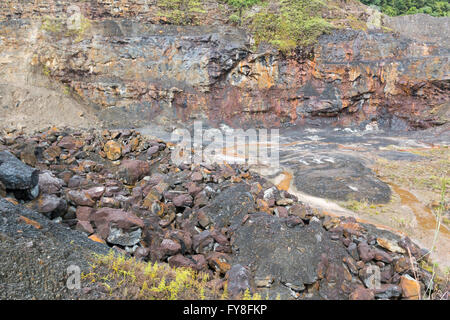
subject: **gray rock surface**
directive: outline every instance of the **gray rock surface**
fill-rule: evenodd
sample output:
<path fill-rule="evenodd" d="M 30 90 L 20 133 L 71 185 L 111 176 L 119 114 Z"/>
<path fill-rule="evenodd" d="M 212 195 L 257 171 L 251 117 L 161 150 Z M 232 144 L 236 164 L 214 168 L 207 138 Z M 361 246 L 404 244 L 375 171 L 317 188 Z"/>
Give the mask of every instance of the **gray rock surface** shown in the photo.
<path fill-rule="evenodd" d="M 347 255 L 343 246 L 336 242 L 332 241 L 319 221 L 311 223 L 305 226 L 296 226 L 290 229 L 286 224 L 287 219 L 282 219 L 263 213 L 252 214 L 251 216 L 234 234 L 233 239 L 234 263 L 250 267 L 254 274 L 254 278 L 265 279 L 273 279 L 273 284 L 269 291 L 270 296 L 274 297 L 279 293 L 282 299 L 290 298 L 292 292 L 303 291 L 309 285 L 319 280 L 318 268 L 323 255 L 333 257 L 335 261 L 342 261 L 342 257 Z"/>
<path fill-rule="evenodd" d="M 40 214 L 20 206 L 14 205 L 4 199 L 0 199 L 0 299 L 67 299 L 82 298 L 81 290 L 69 290 L 66 286 L 68 275 L 67 268 L 72 265 L 80 266 L 81 272 L 89 270 L 89 258 L 93 252 L 105 254 L 110 250 L 107 246 L 90 240 L 83 233 L 69 229 L 59 224 L 54 223 Z M 40 228 L 25 223 L 21 216 L 30 219 L 39 224 Z"/>
<path fill-rule="evenodd" d="M 309 161 L 308 164 L 298 164 L 295 169 L 302 173 L 294 177 L 294 182 L 297 189 L 313 196 L 336 200 L 352 200 L 361 201 L 365 200 L 372 203 L 386 203 L 390 200 L 391 194 L 390 186 L 378 179 L 372 171 L 364 165 L 361 160 L 351 156 L 336 154 L 332 154 L 328 156 L 322 154 L 322 159 Z"/>
<path fill-rule="evenodd" d="M 255 212 L 255 200 L 253 196 L 250 192 L 250 186 L 244 183 L 240 183 L 223 189 L 208 205 L 203 208 L 204 212 L 208 215 L 211 221 L 221 227 L 225 226 L 234 225 L 242 220 L 244 216 L 250 212 Z"/>

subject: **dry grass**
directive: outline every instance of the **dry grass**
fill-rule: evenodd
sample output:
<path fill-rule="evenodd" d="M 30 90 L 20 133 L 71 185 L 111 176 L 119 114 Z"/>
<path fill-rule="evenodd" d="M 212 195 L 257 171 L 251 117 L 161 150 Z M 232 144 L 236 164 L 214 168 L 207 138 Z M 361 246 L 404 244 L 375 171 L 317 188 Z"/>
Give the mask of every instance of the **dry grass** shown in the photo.
<path fill-rule="evenodd" d="M 386 178 L 395 184 L 417 190 L 430 191 L 436 194 L 438 200 L 440 198 L 441 182 L 443 178 L 450 182 L 450 149 L 445 145 L 444 147 L 425 149 L 427 150 L 407 150 L 411 153 L 424 157 L 424 160 L 412 161 L 396 161 L 378 158 L 374 169 L 381 178 Z"/>
<path fill-rule="evenodd" d="M 450 185 L 450 151 L 448 145 L 443 147 L 433 148 L 423 150 L 409 150 L 407 151 L 424 157 L 424 160 L 412 161 L 394 161 L 381 158 L 377 158 L 374 170 L 380 179 L 386 182 L 395 184 L 405 189 L 413 191 L 419 196 L 422 202 L 436 213 L 443 203 L 442 223 L 450 227 L 450 220 L 448 214 L 450 211 L 450 205 L 448 201 L 449 195 L 448 187 L 444 193 L 444 200 L 441 199 L 442 183 Z"/>

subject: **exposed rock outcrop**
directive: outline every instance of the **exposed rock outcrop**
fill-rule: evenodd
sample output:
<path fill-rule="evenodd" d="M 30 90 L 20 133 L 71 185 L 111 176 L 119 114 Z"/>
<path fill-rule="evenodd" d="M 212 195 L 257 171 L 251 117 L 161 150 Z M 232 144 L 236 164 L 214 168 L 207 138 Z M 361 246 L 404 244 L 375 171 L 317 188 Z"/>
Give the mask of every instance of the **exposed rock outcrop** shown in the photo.
<path fill-rule="evenodd" d="M 430 30 L 421 32 L 417 38 L 401 26 L 405 18 L 385 19 L 385 24 L 398 34 L 386 30 L 382 25 L 364 30 L 338 30 L 322 37 L 313 48 L 298 51 L 295 56 L 287 57 L 275 50 L 262 46 L 256 50 L 252 49 L 252 36 L 243 29 L 216 24 L 218 20 L 205 18 L 199 26 L 177 26 L 160 24 L 152 4 L 145 11 L 136 1 L 126 1 L 113 8 L 111 3 L 99 1 L 80 5 L 81 12 L 87 19 L 82 28 L 75 32 L 67 28 L 64 18 L 69 5 L 63 1 L 54 6 L 42 5 L 37 11 L 40 15 L 33 16 L 25 6 L 2 21 L 0 30 L 4 57 L 3 69 L 9 73 L 17 71 L 18 52 L 29 52 L 28 68 L 35 73 L 44 73 L 84 104 L 89 106 L 108 126 L 145 125 L 154 120 L 162 123 L 205 119 L 214 124 L 225 122 L 233 126 L 278 126 L 298 124 L 360 125 L 377 119 L 381 125 L 398 129 L 411 127 L 422 128 L 448 122 L 449 50 L 448 41 L 439 41 L 439 25 L 448 18 L 419 17 L 408 20 L 408 28 L 425 29 L 423 19 Z M 47 12 L 62 19 L 40 21 Z M 218 13 L 213 9 L 210 16 Z"/>

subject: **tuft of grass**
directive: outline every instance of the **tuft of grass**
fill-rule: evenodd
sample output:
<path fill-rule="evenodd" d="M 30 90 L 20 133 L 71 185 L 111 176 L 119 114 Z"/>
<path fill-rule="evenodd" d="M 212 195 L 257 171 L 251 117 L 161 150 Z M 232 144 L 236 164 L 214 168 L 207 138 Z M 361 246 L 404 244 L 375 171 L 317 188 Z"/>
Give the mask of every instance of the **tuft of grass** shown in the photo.
<path fill-rule="evenodd" d="M 196 25 L 200 23 L 200 15 L 206 13 L 204 6 L 203 0 L 161 0 L 157 2 L 157 4 L 159 10 L 157 14 L 169 24 L 186 25 Z"/>
<path fill-rule="evenodd" d="M 47 16 L 46 15 L 43 19 L 41 27 L 41 30 L 43 30 L 50 33 L 57 33 L 61 31 L 62 29 L 62 24 L 60 21 L 60 19 L 54 18 Z"/>
<path fill-rule="evenodd" d="M 440 206 L 435 210 L 436 220 L 436 225 L 432 246 L 429 253 L 432 253 L 435 249 L 436 245 L 439 235 L 442 219 L 442 214 L 444 213 L 445 207 L 445 199 L 448 181 L 444 177 L 441 181 L 441 197 Z M 426 289 L 426 294 L 430 297 L 433 290 L 433 286 L 434 280 L 436 273 L 436 265 L 434 264 L 431 272 L 432 276 Z"/>
<path fill-rule="evenodd" d="M 227 285 L 225 281 L 223 289 L 219 290 L 209 284 L 211 279 L 209 275 L 189 268 L 173 268 L 164 263 L 153 262 L 146 262 L 132 258 L 128 258 L 111 250 L 107 255 L 93 255 L 90 272 L 82 275 L 82 279 L 87 282 L 93 283 L 97 283 L 103 286 L 108 295 L 113 299 L 164 300 L 195 300 L 218 299 L 229 299 Z M 241 298 L 245 300 L 260 300 L 261 296 L 256 293 L 252 295 L 249 291 L 246 291 Z"/>
<path fill-rule="evenodd" d="M 51 75 L 51 71 L 50 68 L 45 65 L 43 65 L 42 68 L 42 73 L 47 77 L 48 77 Z"/>
<path fill-rule="evenodd" d="M 356 212 L 360 212 L 364 211 L 370 207 L 372 206 L 366 201 L 349 200 L 347 201 L 342 203 L 342 206 L 352 211 Z"/>
<path fill-rule="evenodd" d="M 70 87 L 68 85 L 64 85 L 63 88 L 63 93 L 66 95 L 70 95 L 71 91 L 70 92 Z"/>
<path fill-rule="evenodd" d="M 81 15 L 79 28 L 67 30 L 66 35 L 66 36 L 75 38 L 74 41 L 77 42 L 81 42 L 89 29 L 93 26 L 92 25 L 91 21 L 87 18 Z"/>
<path fill-rule="evenodd" d="M 124 255 L 115 253 L 111 250 L 108 255 L 94 255 L 92 272 L 82 276 L 84 280 L 94 283 L 99 283 L 104 286 L 111 298 L 126 299 L 161 300 L 192 299 L 198 300 L 209 299 L 216 299 L 220 298 L 220 294 L 207 286 L 209 278 L 207 274 L 197 272 L 191 269 L 185 268 L 171 268 L 166 264 L 162 264 L 140 261 L 133 258 L 126 258 Z"/>

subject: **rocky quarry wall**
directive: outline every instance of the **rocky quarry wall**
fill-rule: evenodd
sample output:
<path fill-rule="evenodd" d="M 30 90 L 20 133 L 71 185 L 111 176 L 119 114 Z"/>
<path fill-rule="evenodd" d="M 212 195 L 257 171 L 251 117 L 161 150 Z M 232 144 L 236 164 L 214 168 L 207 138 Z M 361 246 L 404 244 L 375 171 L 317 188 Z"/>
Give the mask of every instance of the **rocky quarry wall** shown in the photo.
<path fill-rule="evenodd" d="M 261 46 L 255 50 L 251 35 L 245 30 L 222 24 L 212 8 L 199 26 L 180 26 L 164 24 L 152 1 L 3 1 L 0 5 L 0 18 L 1 82 L 6 84 L 12 78 L 24 73 L 26 81 L 35 74 L 42 74 L 53 81 L 56 90 L 61 90 L 80 102 L 90 107 L 105 124 L 115 127 L 143 126 L 153 121 L 163 124 L 200 119 L 208 120 L 212 125 L 224 122 L 232 126 L 281 126 L 297 124 L 348 125 L 364 125 L 372 121 L 391 128 L 423 128 L 448 122 L 449 58 L 448 40 L 441 32 L 448 23 L 448 18 L 437 18 L 420 15 L 414 18 L 384 18 L 382 28 L 362 30 L 340 29 L 321 37 L 315 47 L 287 57 L 275 49 Z M 78 5 L 84 18 L 80 30 L 70 30 L 65 23 L 70 5 Z M 2 96 L 8 95 L 7 89 L 3 89 Z"/>

